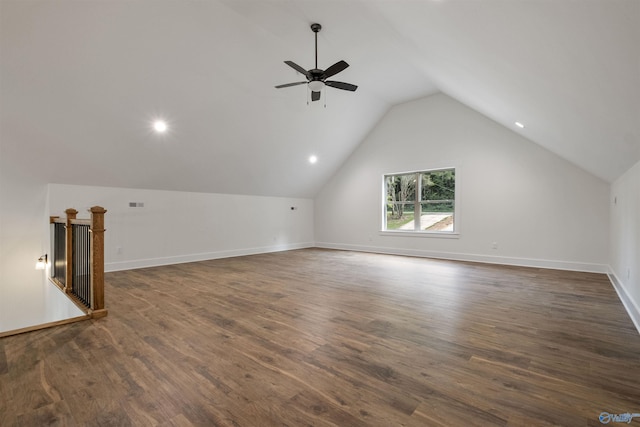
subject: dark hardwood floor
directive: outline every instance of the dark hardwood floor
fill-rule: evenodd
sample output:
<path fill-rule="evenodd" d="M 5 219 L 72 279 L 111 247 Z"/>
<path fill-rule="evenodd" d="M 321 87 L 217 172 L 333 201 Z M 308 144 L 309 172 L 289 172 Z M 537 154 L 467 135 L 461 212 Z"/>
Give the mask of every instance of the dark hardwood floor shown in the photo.
<path fill-rule="evenodd" d="M 488 265 L 329 250 L 309 249 L 106 274 L 107 318 L 87 321 L 0 339 L 0 426 L 68 425 L 73 426 L 464 426 L 600 426 L 599 413 L 640 413 L 640 337 L 605 275 Z"/>

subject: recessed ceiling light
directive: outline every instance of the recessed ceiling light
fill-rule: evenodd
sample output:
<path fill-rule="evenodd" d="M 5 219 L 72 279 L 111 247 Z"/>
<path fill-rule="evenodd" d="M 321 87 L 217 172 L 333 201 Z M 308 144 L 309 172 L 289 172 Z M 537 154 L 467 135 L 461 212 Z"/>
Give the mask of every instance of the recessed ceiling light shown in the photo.
<path fill-rule="evenodd" d="M 154 120 L 153 126 L 154 130 L 158 133 L 163 133 L 167 131 L 168 127 L 166 122 L 162 120 L 156 120 L 155 122 Z"/>
<path fill-rule="evenodd" d="M 314 164 L 316 163 L 318 159 L 317 156 L 313 155 L 311 155 L 308 160 L 309 160 L 309 163 Z"/>
<path fill-rule="evenodd" d="M 521 128 L 525 128 L 524 124 L 523 124 L 520 122 L 516 121 L 515 124 L 517 127 Z"/>

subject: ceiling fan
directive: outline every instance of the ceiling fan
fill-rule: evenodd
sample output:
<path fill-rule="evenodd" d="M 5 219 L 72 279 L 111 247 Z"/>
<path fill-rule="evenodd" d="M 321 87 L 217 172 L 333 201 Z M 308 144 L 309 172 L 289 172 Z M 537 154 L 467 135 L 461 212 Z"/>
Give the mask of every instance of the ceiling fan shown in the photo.
<path fill-rule="evenodd" d="M 283 61 L 288 65 L 305 76 L 308 80 L 275 86 L 275 88 L 282 88 L 305 84 L 307 84 L 311 92 L 311 101 L 319 101 L 322 89 L 326 86 L 349 91 L 355 91 L 358 87 L 352 84 L 336 81 L 326 79 L 333 76 L 347 68 L 349 64 L 342 60 L 332 65 L 328 69 L 324 70 L 318 68 L 317 41 L 318 32 L 322 29 L 321 25 L 317 23 L 313 23 L 310 28 L 315 34 L 315 68 L 308 70 L 308 71 L 292 61 Z"/>

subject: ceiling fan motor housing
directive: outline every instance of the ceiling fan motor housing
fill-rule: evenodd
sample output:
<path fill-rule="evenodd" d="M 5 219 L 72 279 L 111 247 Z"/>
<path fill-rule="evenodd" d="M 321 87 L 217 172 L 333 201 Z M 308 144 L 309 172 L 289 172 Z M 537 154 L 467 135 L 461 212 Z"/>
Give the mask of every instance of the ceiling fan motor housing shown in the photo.
<path fill-rule="evenodd" d="M 318 80 L 322 79 L 323 75 L 324 75 L 324 71 L 320 69 L 312 69 L 308 71 L 311 76 L 312 80 Z"/>

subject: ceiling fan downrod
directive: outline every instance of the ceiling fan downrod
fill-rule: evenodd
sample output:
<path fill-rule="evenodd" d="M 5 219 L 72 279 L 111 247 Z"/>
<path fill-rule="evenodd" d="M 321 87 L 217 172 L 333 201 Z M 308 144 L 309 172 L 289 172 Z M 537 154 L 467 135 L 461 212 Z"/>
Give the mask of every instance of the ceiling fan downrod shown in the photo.
<path fill-rule="evenodd" d="M 318 69 L 318 33 L 321 29 L 322 28 L 321 24 L 317 23 L 314 23 L 310 25 L 312 30 L 315 34 L 315 69 Z"/>

